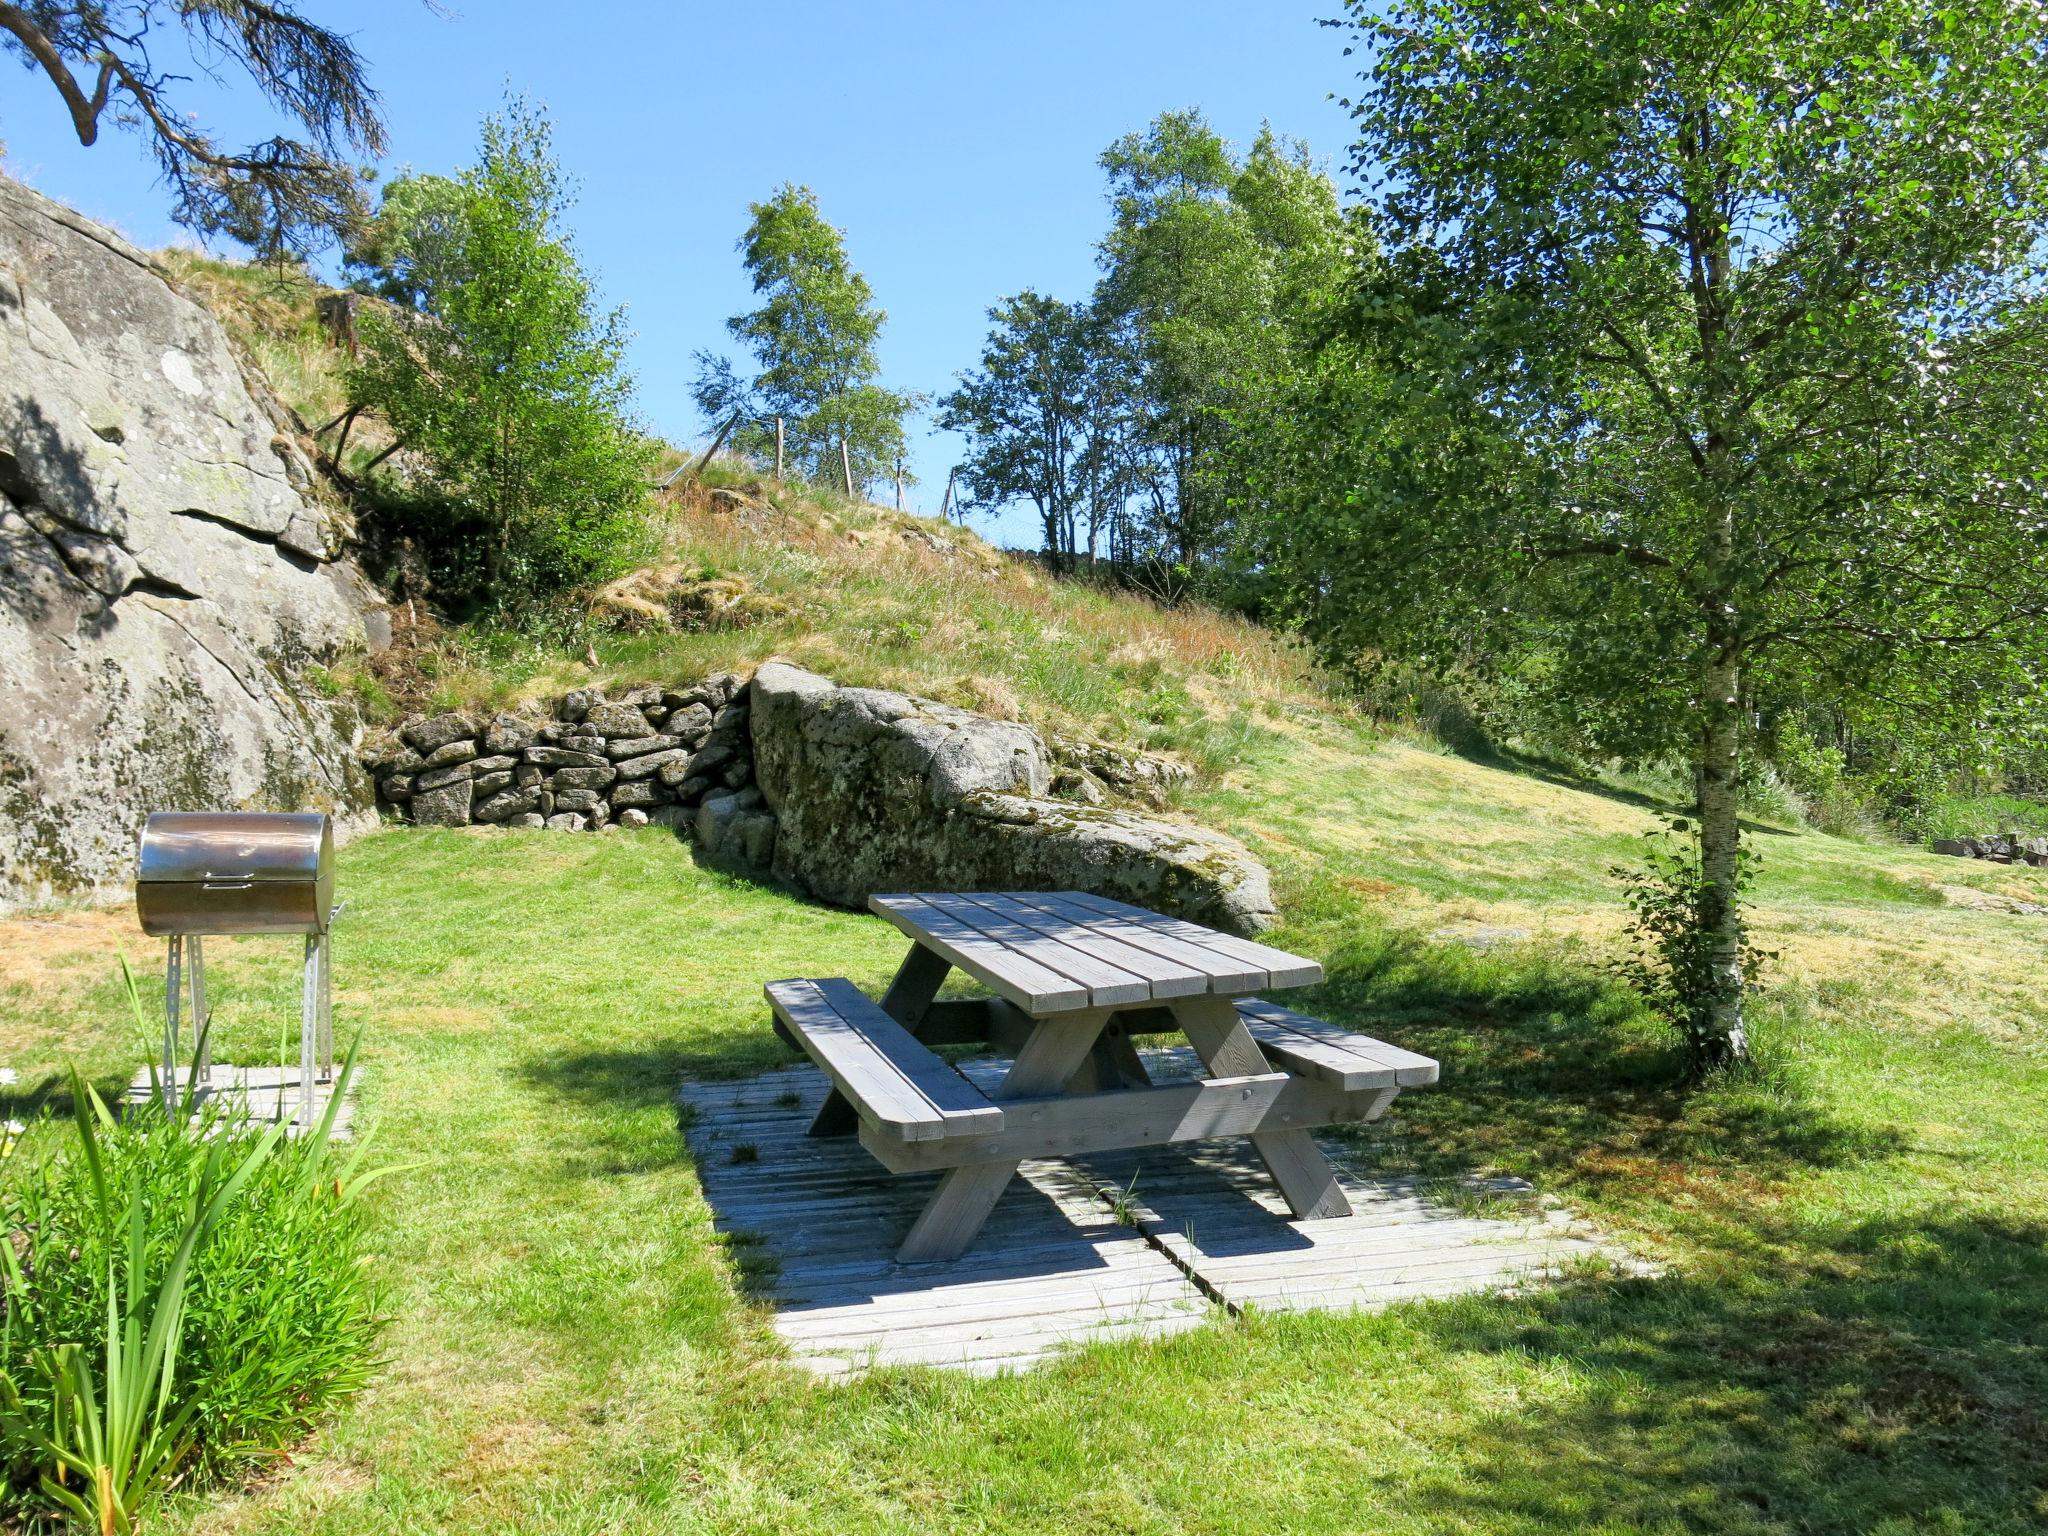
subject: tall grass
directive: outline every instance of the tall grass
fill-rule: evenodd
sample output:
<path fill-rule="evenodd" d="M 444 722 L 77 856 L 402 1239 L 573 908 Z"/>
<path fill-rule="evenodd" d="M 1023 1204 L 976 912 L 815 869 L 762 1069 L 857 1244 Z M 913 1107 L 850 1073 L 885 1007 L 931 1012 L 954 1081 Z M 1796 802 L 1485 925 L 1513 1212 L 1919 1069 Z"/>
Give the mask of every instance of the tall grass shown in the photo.
<path fill-rule="evenodd" d="M 1939 796 L 1929 808 L 1927 834 L 1930 840 L 2016 833 L 2027 837 L 2048 836 L 2048 803 L 2015 795 L 1987 794 L 1954 794 Z"/>

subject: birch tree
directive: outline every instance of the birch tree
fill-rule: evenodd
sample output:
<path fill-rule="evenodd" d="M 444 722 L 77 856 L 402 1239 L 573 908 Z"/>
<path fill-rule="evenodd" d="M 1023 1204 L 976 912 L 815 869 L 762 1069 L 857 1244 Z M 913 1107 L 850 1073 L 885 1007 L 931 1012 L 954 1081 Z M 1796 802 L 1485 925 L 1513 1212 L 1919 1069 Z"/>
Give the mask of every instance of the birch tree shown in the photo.
<path fill-rule="evenodd" d="M 881 386 L 877 344 L 888 315 L 875 304 L 872 288 L 847 256 L 843 233 L 824 219 L 812 189 L 787 184 L 757 205 L 738 246 L 760 306 L 728 320 L 729 332 L 753 352 L 761 371 L 745 382 L 725 359 L 700 352 L 694 394 L 700 409 L 716 424 L 737 409 L 758 419 L 742 422 L 735 443 L 760 454 L 773 440 L 758 418 L 776 414 L 785 417 L 787 452 L 798 467 L 815 481 L 836 482 L 847 465 L 857 490 L 888 474 L 907 446 L 903 420 L 919 401 Z"/>
<path fill-rule="evenodd" d="M 1543 643 L 1592 740 L 1629 759 L 1681 754 L 1697 778 L 1697 911 L 1712 963 L 1688 1023 L 1702 1065 L 1746 1056 L 1738 805 L 1746 723 L 1761 699 L 1832 692 L 1968 731 L 2028 712 L 2048 649 L 2048 507 L 2040 422 L 2048 412 L 2048 332 L 2041 303 L 2048 215 L 2048 11 L 2032 0 L 1713 3 L 1709 0 L 1404 0 L 1386 9 L 1350 0 L 1366 66 L 1356 169 L 1370 180 L 1390 246 L 1378 276 L 1361 285 L 1343 344 L 1385 380 L 1339 455 L 1276 515 L 1276 539 L 1310 623 L 1328 646 L 1443 658 Z"/>

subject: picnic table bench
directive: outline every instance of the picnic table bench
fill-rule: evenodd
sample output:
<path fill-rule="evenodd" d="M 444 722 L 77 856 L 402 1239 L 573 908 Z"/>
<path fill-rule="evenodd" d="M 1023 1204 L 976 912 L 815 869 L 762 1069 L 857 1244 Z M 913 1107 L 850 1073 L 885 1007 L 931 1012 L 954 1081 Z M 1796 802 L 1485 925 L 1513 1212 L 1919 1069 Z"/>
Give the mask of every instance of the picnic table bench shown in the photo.
<path fill-rule="evenodd" d="M 896 1255 L 903 1262 L 945 1260 L 965 1251 L 1022 1160 L 1231 1136 L 1249 1136 L 1296 1219 L 1348 1215 L 1349 1203 L 1311 1132 L 1319 1126 L 1376 1119 L 1402 1089 L 1436 1082 L 1436 1061 L 1251 996 L 1259 991 L 1318 983 L 1321 965 L 1262 944 L 1087 893 L 875 895 L 869 905 L 911 938 L 911 949 L 879 1002 L 842 978 L 774 981 L 765 988 L 779 1034 L 812 1058 L 833 1085 L 810 1130 L 817 1136 L 854 1135 L 891 1172 L 943 1170 L 943 1178 Z M 1161 1032 L 1183 1033 L 1209 1074 L 1193 1081 L 1153 1083 L 1130 1037 Z M 931 1045 L 985 1042 L 1013 1060 L 1000 1085 L 984 1094 L 932 1051 Z M 956 968 L 984 985 L 989 996 L 938 1001 L 942 981 Z"/>

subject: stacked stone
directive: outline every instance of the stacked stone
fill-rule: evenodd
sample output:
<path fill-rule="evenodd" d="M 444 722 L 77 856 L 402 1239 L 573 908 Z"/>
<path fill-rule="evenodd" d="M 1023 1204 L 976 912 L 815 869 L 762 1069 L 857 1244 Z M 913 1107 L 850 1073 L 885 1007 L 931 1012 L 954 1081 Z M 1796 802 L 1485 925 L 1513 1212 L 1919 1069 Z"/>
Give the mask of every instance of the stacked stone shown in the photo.
<path fill-rule="evenodd" d="M 1938 840 L 1933 845 L 1933 851 L 1938 854 L 1981 859 L 2002 864 L 2024 864 L 2040 868 L 2048 868 L 2048 837 L 2023 837 L 2015 832 L 1984 837 L 1968 837 Z"/>
<path fill-rule="evenodd" d="M 384 804 L 418 825 L 456 826 L 477 823 L 570 831 L 601 830 L 609 825 L 681 824 L 704 801 L 747 791 L 754 769 L 743 679 L 723 672 L 685 689 L 638 688 L 610 701 L 598 690 L 575 690 L 559 700 L 552 719 L 540 723 L 501 713 L 480 728 L 470 716 L 454 713 L 410 719 L 398 729 L 399 744 L 368 760 Z"/>

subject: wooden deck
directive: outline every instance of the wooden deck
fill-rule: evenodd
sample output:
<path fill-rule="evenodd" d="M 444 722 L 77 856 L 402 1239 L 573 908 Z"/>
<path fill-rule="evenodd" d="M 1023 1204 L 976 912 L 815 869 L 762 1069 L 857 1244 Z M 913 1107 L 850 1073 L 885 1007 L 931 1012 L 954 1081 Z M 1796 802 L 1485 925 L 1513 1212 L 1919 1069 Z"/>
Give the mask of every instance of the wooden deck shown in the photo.
<path fill-rule="evenodd" d="M 292 1119 L 298 1114 L 299 1064 L 240 1067 L 216 1061 L 211 1084 L 201 1084 L 187 1104 L 189 1111 L 208 1101 L 218 1101 L 240 1110 L 259 1126 Z M 137 1070 L 121 1100 L 125 1107 L 149 1103 L 155 1095 L 148 1065 Z M 354 1081 L 336 1114 L 332 1137 L 341 1142 L 351 1138 L 355 1106 Z M 334 1084 L 316 1081 L 314 1085 L 314 1124 L 325 1114 Z M 179 1097 L 184 1098 L 190 1064 L 180 1063 Z"/>
<path fill-rule="evenodd" d="M 945 1264 L 898 1265 L 891 1257 L 939 1175 L 888 1175 L 854 1137 L 817 1140 L 804 1134 L 829 1085 L 808 1063 L 740 1082 L 685 1084 L 679 1096 L 692 1112 L 687 1133 L 718 1228 L 733 1242 L 735 1262 L 776 1310 L 776 1329 L 800 1363 L 833 1378 L 888 1364 L 930 1364 L 986 1373 L 1029 1367 L 1071 1342 L 1161 1336 L 1240 1310 L 1352 1309 L 1533 1283 L 1596 1255 L 1628 1260 L 1561 1210 L 1544 1210 L 1520 1181 L 1495 1180 L 1479 1192 L 1526 1196 L 1513 1216 L 1476 1216 L 1428 1198 L 1414 1180 L 1341 1177 L 1354 1214 L 1333 1220 L 1293 1221 L 1259 1158 L 1242 1139 L 1024 1163 L 969 1253 Z M 1191 1050 L 1144 1051 L 1147 1068 L 1160 1082 L 1201 1071 Z M 967 1076 L 992 1087 L 1005 1064 L 970 1062 Z M 1318 1138 L 1342 1168 L 1342 1144 Z"/>

